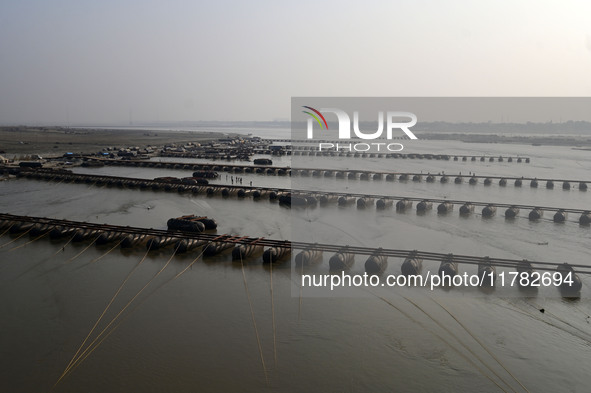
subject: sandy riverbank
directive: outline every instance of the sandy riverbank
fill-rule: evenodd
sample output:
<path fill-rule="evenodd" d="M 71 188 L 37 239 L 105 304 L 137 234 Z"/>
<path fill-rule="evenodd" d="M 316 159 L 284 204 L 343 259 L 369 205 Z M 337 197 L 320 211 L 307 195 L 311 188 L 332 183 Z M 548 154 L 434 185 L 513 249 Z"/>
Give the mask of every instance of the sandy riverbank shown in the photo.
<path fill-rule="evenodd" d="M 169 143 L 201 142 L 219 138 L 225 135 L 218 132 L 178 131 L 164 131 L 117 129 L 79 129 L 55 127 L 22 127 L 0 127 L 0 155 L 11 158 L 15 155 L 29 154 L 52 155 L 62 155 L 65 151 L 77 153 L 90 153 L 99 151 L 107 147 L 150 146 L 160 146 Z"/>

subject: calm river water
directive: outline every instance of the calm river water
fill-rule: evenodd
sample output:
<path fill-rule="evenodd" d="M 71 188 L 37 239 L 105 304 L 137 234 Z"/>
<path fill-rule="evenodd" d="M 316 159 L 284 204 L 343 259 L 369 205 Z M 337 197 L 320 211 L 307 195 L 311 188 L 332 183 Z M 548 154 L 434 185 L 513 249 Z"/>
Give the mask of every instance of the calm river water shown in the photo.
<path fill-rule="evenodd" d="M 588 360 L 591 353 L 591 281 L 584 275 L 580 301 L 563 300 L 556 288 L 543 288 L 527 297 L 514 288 L 499 288 L 491 295 L 469 287 L 430 291 L 424 288 L 361 288 L 345 297 L 308 296 L 289 266 L 266 268 L 258 258 L 239 265 L 227 254 L 199 260 L 180 276 L 200 252 L 172 257 L 172 248 L 146 254 L 144 250 L 129 251 L 78 244 L 42 239 L 29 244 L 30 236 L 17 239 L 6 234 L 0 238 L 0 387 L 6 392 L 33 392 L 50 391 L 128 274 L 134 271 L 98 325 L 89 343 L 121 312 L 86 358 L 54 388 L 54 392 L 195 392 L 244 391 L 303 392 L 524 391 L 519 382 L 532 392 L 587 392 L 590 382 Z M 0 182 L 0 211 L 7 213 L 164 229 L 168 218 L 192 213 L 216 218 L 219 233 L 473 255 L 588 264 L 590 228 L 578 225 L 578 215 L 571 214 L 566 224 L 553 224 L 551 213 L 538 222 L 530 222 L 524 210 L 516 220 L 506 221 L 501 208 L 492 219 L 482 219 L 479 208 L 468 218 L 459 217 L 457 209 L 444 217 L 433 211 L 418 216 L 413 208 L 405 213 L 335 206 L 292 209 L 268 201 L 121 189 L 20 179 Z M 414 153 L 528 155 L 531 163 L 304 157 L 294 158 L 294 165 L 318 168 L 387 170 L 410 172 L 561 178 L 590 180 L 591 152 L 562 147 L 424 141 L 406 148 Z M 512 186 L 455 184 L 345 180 L 330 178 L 291 178 L 243 174 L 243 184 L 392 195 L 591 209 L 591 191 L 563 191 L 559 182 L 553 189 Z M 103 167 L 74 169 L 78 172 L 149 178 L 161 176 L 190 176 L 189 171 L 160 169 Z M 386 274 L 398 274 L 401 261 L 390 259 Z M 312 271 L 328 273 L 328 254 Z M 364 258 L 359 256 L 351 272 L 362 274 Z M 425 269 L 436 271 L 438 263 L 425 261 Z M 290 165 L 288 158 L 274 159 L 276 165 Z M 230 183 L 222 172 L 219 183 Z"/>

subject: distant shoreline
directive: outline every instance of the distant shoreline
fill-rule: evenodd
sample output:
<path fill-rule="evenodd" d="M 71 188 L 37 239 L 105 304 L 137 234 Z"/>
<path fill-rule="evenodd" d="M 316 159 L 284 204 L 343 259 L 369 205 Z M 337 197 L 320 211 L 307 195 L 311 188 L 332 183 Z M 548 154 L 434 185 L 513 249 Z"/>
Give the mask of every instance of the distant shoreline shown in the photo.
<path fill-rule="evenodd" d="M 591 136 L 576 136 L 570 135 L 566 136 L 552 135 L 538 135 L 526 136 L 522 135 L 484 134 L 439 133 L 417 133 L 420 139 L 431 140 L 455 140 L 467 143 L 487 143 L 510 144 L 521 144 L 539 146 L 570 146 L 578 148 L 591 148 Z"/>
<path fill-rule="evenodd" d="M 65 151 L 77 153 L 94 153 L 108 147 L 149 146 L 161 146 L 171 143 L 184 144 L 188 142 L 204 142 L 226 137 L 229 133 L 198 131 L 165 131 L 118 129 L 45 127 L 6 126 L 8 127 L 0 127 L 0 155 L 9 156 L 24 154 L 36 154 L 45 155 L 58 153 L 62 155 Z"/>
<path fill-rule="evenodd" d="M 236 135 L 245 136 L 247 130 L 254 135 L 273 139 L 272 135 L 266 136 L 262 135 L 269 129 L 244 128 L 233 131 L 231 126 L 223 127 L 217 126 L 209 130 L 184 130 L 144 128 L 90 127 L 74 128 L 60 127 L 10 126 L 0 127 L 0 155 L 7 156 L 26 154 L 52 155 L 56 153 L 63 154 L 64 151 L 87 154 L 101 151 L 105 148 L 110 147 L 148 146 L 157 147 L 170 143 L 184 144 L 188 142 L 203 142 Z M 436 132 L 416 131 L 419 139 L 436 141 L 441 140 L 460 141 L 466 143 L 483 143 L 516 144 L 539 146 L 570 146 L 579 150 L 591 150 L 591 135 L 558 135 L 554 134 L 542 135 L 515 135 L 500 133 L 488 133 Z M 256 132 L 261 131 L 261 136 Z"/>

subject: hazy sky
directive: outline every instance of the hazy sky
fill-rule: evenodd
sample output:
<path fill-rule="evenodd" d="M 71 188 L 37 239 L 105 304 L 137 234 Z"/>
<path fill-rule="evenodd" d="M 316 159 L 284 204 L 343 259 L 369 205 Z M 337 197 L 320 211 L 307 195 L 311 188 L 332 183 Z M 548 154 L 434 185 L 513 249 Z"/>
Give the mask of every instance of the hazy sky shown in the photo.
<path fill-rule="evenodd" d="M 0 5 L 0 123 L 100 123 L 128 123 L 131 112 L 134 121 L 229 120 L 270 120 L 290 117 L 290 97 L 297 96 L 591 96 L 591 1 L 508 0 L 454 1 L 421 0 L 401 1 L 223 1 L 168 1 L 1 0 Z"/>

